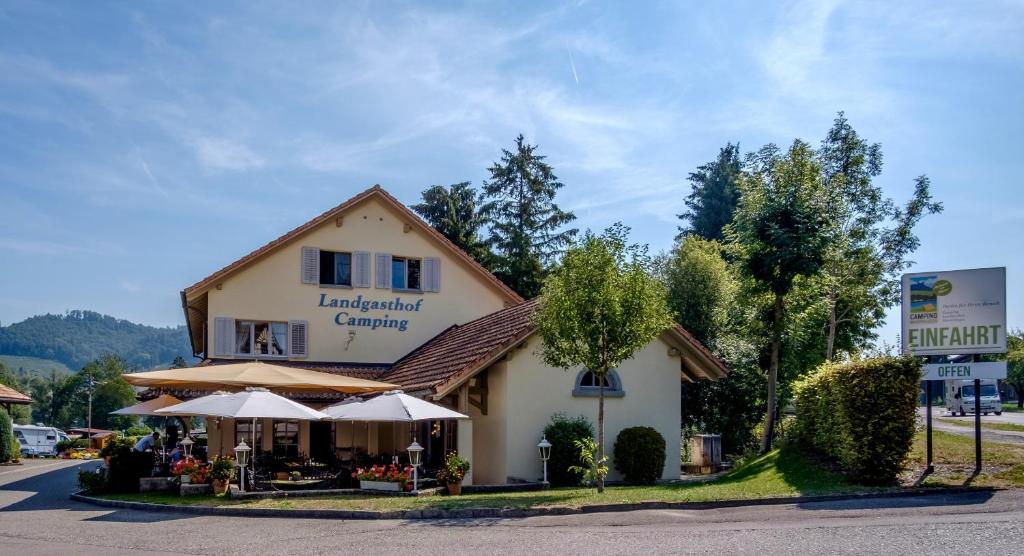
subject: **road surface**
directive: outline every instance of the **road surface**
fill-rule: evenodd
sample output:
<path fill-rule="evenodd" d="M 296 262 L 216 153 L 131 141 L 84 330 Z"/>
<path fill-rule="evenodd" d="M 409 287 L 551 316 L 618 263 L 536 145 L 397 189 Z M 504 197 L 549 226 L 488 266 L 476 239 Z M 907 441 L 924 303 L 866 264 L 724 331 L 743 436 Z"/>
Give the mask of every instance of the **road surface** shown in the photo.
<path fill-rule="evenodd" d="M 1018 444 L 1024 444 L 1024 431 L 1008 431 L 988 429 L 984 428 L 985 423 L 1009 423 L 1024 426 L 1024 413 L 1014 413 L 1004 412 L 998 416 L 991 414 L 982 416 L 982 437 L 984 441 Z M 974 437 L 974 415 L 972 414 L 962 417 L 948 413 L 944 408 L 932 406 L 933 429 L 963 436 Z M 923 423 L 926 413 L 926 408 L 918 407 L 919 417 Z M 942 421 L 957 421 L 962 424 L 958 425 Z"/>
<path fill-rule="evenodd" d="M 506 520 L 496 519 L 435 521 L 369 521 L 212 517 L 107 509 L 69 501 L 66 494 L 74 487 L 78 464 L 38 459 L 21 468 L 0 467 L 0 554 L 26 556 L 46 554 L 112 556 L 145 553 L 267 556 L 329 554 L 678 554 L 692 553 L 741 554 L 1021 554 L 1024 550 L 1024 490 L 987 493 L 688 511 L 646 511 Z"/>

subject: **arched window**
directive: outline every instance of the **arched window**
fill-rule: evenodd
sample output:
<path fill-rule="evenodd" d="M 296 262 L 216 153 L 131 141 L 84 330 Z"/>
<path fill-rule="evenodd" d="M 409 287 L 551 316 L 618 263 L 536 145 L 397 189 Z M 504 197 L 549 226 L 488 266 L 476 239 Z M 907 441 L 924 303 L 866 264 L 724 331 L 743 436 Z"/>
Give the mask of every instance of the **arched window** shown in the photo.
<path fill-rule="evenodd" d="M 620 397 L 624 396 L 624 392 L 621 381 L 617 372 L 615 369 L 611 369 L 605 376 L 599 376 L 591 371 L 587 370 L 580 371 L 576 377 L 572 395 L 579 397 L 595 397 L 599 396 L 600 384 L 604 382 L 604 395 L 607 397 Z"/>

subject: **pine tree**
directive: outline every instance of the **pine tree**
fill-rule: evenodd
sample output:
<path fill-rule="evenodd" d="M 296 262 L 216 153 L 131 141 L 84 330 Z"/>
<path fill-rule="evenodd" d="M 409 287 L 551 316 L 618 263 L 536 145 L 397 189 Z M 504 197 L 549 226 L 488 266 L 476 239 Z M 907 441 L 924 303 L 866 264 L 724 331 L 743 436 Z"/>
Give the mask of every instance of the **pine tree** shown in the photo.
<path fill-rule="evenodd" d="M 680 234 L 677 238 L 686 235 L 695 235 L 712 240 L 724 240 L 723 228 L 731 222 L 739 199 L 738 184 L 742 168 L 739 153 L 739 145 L 728 143 L 720 152 L 717 159 L 698 167 L 697 171 L 690 173 L 688 179 L 693 186 L 693 190 L 687 197 L 685 203 L 689 210 L 677 216 L 682 220 L 687 221 L 688 225 L 679 227 Z"/>
<path fill-rule="evenodd" d="M 531 298 L 540 294 L 545 272 L 577 233 L 576 229 L 563 230 L 564 226 L 576 218 L 571 212 L 563 211 L 554 202 L 557 191 L 564 186 L 554 174 L 551 166 L 544 162 L 545 157 L 536 153 L 536 145 L 527 144 L 521 134 L 516 139 L 515 151 L 503 150 L 502 160 L 490 166 L 491 179 L 484 183 L 484 197 L 487 201 L 481 210 L 490 224 L 490 236 L 488 242 L 495 252 L 494 270 L 496 275 L 523 297 Z"/>
<path fill-rule="evenodd" d="M 449 186 L 433 185 L 421 193 L 423 202 L 410 207 L 444 236 L 486 268 L 490 268 L 493 261 L 490 251 L 480 237 L 480 233 L 484 220 L 478 209 L 480 202 L 476 191 L 469 182 L 461 182 Z"/>

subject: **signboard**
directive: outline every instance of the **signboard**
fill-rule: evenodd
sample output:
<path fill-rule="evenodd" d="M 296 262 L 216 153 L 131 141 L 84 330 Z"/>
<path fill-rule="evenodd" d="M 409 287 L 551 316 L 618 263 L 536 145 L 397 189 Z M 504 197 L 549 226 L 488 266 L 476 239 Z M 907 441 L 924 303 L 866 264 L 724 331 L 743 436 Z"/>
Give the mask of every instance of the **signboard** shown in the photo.
<path fill-rule="evenodd" d="M 918 355 L 946 355 L 1006 352 L 1006 273 L 1004 267 L 993 268 L 906 274 L 902 277 L 902 334 L 903 352 Z"/>
<path fill-rule="evenodd" d="M 975 362 L 955 363 L 925 364 L 922 380 L 957 380 L 980 379 L 1005 379 L 1007 375 L 1007 361 L 997 362 Z"/>

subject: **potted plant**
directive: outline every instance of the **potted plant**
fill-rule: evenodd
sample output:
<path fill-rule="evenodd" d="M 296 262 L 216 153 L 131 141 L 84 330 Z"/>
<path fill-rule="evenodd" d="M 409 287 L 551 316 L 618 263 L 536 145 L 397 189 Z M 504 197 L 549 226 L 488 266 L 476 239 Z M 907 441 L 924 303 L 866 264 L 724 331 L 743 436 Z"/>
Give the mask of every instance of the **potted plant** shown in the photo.
<path fill-rule="evenodd" d="M 368 490 L 404 491 L 412 476 L 412 466 L 401 468 L 394 464 L 389 465 L 374 465 L 368 469 L 358 468 L 351 476 L 360 481 L 360 488 Z"/>
<path fill-rule="evenodd" d="M 192 476 L 198 471 L 200 467 L 197 461 L 191 457 L 184 458 L 173 464 L 171 468 L 171 473 L 179 478 L 181 484 L 190 484 L 192 481 Z"/>
<path fill-rule="evenodd" d="M 463 479 L 470 469 L 470 464 L 468 460 L 461 458 L 457 452 L 453 451 L 446 455 L 443 467 L 439 471 L 437 475 L 438 481 L 447 485 L 447 488 L 450 495 L 457 495 L 461 494 Z"/>
<path fill-rule="evenodd" d="M 215 456 L 209 467 L 209 476 L 214 494 L 223 494 L 228 491 L 229 485 L 235 476 L 235 463 L 234 459 L 228 456 Z"/>

